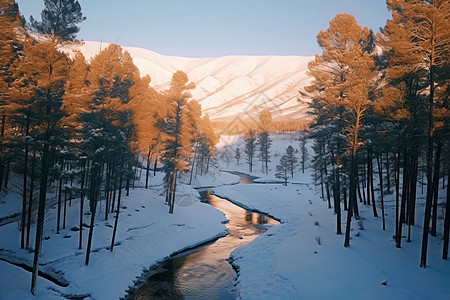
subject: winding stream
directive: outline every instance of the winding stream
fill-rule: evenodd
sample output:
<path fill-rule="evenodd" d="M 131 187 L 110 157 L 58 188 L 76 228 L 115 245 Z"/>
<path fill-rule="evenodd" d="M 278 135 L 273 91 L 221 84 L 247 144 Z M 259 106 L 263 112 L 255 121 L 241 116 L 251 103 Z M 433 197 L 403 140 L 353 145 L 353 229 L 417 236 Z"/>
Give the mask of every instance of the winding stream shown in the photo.
<path fill-rule="evenodd" d="M 271 226 L 279 224 L 276 220 L 261 214 L 248 211 L 222 198 L 210 194 L 208 189 L 200 192 L 203 201 L 208 203 L 224 213 L 229 222 L 225 224 L 230 234 L 211 243 L 181 253 L 161 263 L 150 270 L 145 276 L 145 283 L 141 284 L 137 290 L 127 295 L 126 299 L 140 300 L 149 299 L 236 299 L 234 285 L 237 275 L 228 261 L 231 252 L 236 248 L 249 243 Z M 245 174 L 235 173 L 241 177 L 240 184 L 252 183 L 254 178 Z"/>

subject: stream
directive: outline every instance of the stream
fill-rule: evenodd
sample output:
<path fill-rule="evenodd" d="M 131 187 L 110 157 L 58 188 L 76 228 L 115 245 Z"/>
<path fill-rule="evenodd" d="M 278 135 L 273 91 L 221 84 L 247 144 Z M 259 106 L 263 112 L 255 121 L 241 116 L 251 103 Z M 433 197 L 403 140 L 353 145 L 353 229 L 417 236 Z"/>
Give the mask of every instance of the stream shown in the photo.
<path fill-rule="evenodd" d="M 279 222 L 267 216 L 254 212 L 248 211 L 236 205 L 225 199 L 210 194 L 208 189 L 200 191 L 202 202 L 208 203 L 223 212 L 228 220 L 226 224 L 229 234 L 212 242 L 181 253 L 164 261 L 152 268 L 148 273 L 143 275 L 141 279 L 144 283 L 140 284 L 136 290 L 128 293 L 125 298 L 134 300 L 161 299 L 236 299 L 236 292 L 234 286 L 237 276 L 228 260 L 231 253 L 234 249 L 249 243 L 272 226 L 280 224 Z M 241 176 L 240 184 L 246 184 L 253 183 L 254 177 L 241 173 L 232 173 Z"/>

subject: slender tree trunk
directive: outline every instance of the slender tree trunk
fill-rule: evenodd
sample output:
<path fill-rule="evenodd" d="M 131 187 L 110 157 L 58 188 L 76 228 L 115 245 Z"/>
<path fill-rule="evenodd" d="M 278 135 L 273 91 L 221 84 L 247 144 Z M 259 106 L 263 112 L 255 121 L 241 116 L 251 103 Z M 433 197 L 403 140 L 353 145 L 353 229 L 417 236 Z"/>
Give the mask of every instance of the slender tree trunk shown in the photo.
<path fill-rule="evenodd" d="M 171 190 L 169 201 L 169 213 L 172 214 L 173 214 L 174 208 L 175 199 L 176 187 L 176 179 L 177 173 L 175 168 L 172 173 L 172 177 L 171 184 L 172 185 Z"/>
<path fill-rule="evenodd" d="M 111 168 L 112 170 L 111 164 L 112 164 L 110 159 L 107 165 L 106 177 L 105 192 L 105 199 L 106 197 L 105 206 L 105 219 L 107 222 L 108 218 L 108 214 L 110 209 L 110 204 L 109 193 L 111 182 Z"/>
<path fill-rule="evenodd" d="M 396 246 L 397 248 L 401 248 L 402 226 L 406 219 L 406 211 L 405 213 L 406 208 L 408 186 L 408 181 L 409 183 L 408 176 L 408 168 L 409 170 L 408 163 L 408 159 L 409 161 L 407 150 L 405 147 L 404 153 L 403 166 L 404 164 L 403 171 L 403 178 L 402 195 L 400 212 L 399 221 L 396 239 Z"/>
<path fill-rule="evenodd" d="M 354 188 L 353 192 L 354 194 L 354 198 L 355 202 L 353 204 L 353 212 L 356 219 L 359 219 L 359 211 L 357 199 L 357 184 L 359 181 L 357 168 L 357 164 L 355 167 L 355 174 L 356 178 L 354 180 Z"/>
<path fill-rule="evenodd" d="M 132 172 L 132 167 L 130 159 L 128 162 L 128 171 L 126 175 L 127 175 L 126 187 L 127 193 L 126 191 L 126 196 L 129 196 L 130 187 L 130 183 L 131 177 L 130 179 Z"/>
<path fill-rule="evenodd" d="M 437 234 L 438 202 L 439 181 L 440 173 L 440 162 L 441 150 L 442 146 L 441 142 L 438 142 L 436 150 L 435 165 L 434 171 L 433 186 L 433 197 L 432 212 L 431 229 L 430 233 L 432 237 L 433 235 L 435 238 Z"/>
<path fill-rule="evenodd" d="M 57 213 L 57 229 L 56 233 L 59 234 L 60 230 L 61 218 L 61 212 L 62 202 L 61 204 L 62 198 L 62 183 L 63 179 L 62 176 L 64 164 L 64 162 L 61 158 L 61 162 L 60 173 L 61 171 L 59 182 L 58 194 Z"/>
<path fill-rule="evenodd" d="M 24 163 L 23 184 L 22 206 L 21 223 L 21 249 L 25 249 L 25 232 L 26 218 L 27 190 L 28 165 L 28 156 L 29 148 L 27 138 L 28 138 L 30 123 L 29 117 L 27 116 L 26 124 L 25 141 L 25 150 Z"/>
<path fill-rule="evenodd" d="M 91 249 L 92 243 L 93 232 L 95 223 L 95 217 L 97 205 L 98 204 L 99 188 L 101 184 L 100 175 L 101 177 L 101 167 L 95 165 L 95 162 L 92 167 L 92 171 L 90 193 L 90 205 L 91 217 L 89 231 L 86 253 L 85 265 L 87 266 L 89 263 Z"/>
<path fill-rule="evenodd" d="M 96 204 L 94 204 L 94 207 L 92 211 L 91 209 L 91 215 L 89 231 L 87 248 L 86 252 L 85 265 L 87 266 L 89 263 L 91 249 L 93 233 L 94 225 L 96 210 Z"/>
<path fill-rule="evenodd" d="M 196 144 L 193 160 L 191 168 L 190 177 L 189 185 L 191 185 L 192 184 L 193 172 L 196 159 L 198 148 L 198 143 L 199 143 L 197 140 Z"/>
<path fill-rule="evenodd" d="M 7 163 L 7 166 L 5 179 L 5 183 L 4 187 L 7 188 L 8 188 L 9 177 L 10 171 L 11 162 L 10 159 Z"/>
<path fill-rule="evenodd" d="M 450 225 L 450 169 L 449 167 L 447 178 L 447 186 L 446 201 L 445 220 L 444 227 L 443 244 L 444 242 L 443 249 L 443 259 L 447 260 L 448 258 L 449 239 Z"/>
<path fill-rule="evenodd" d="M 389 147 L 386 145 L 386 180 L 387 193 L 390 194 L 391 192 L 391 177 L 389 157 Z"/>
<path fill-rule="evenodd" d="M 348 210 L 347 199 L 347 189 L 344 185 L 343 191 L 344 195 L 343 196 L 344 200 L 343 198 L 344 202 L 344 211 L 347 211 Z"/>
<path fill-rule="evenodd" d="M 154 171 L 154 176 L 156 176 L 156 172 L 158 159 L 157 155 L 155 156 Z"/>
<path fill-rule="evenodd" d="M 399 221 L 399 208 L 400 210 L 399 203 L 399 183 L 400 177 L 399 179 L 400 173 L 400 149 L 397 154 L 396 164 L 395 171 L 396 169 L 395 176 L 395 185 L 396 193 L 395 200 L 396 206 L 395 225 L 395 237 L 397 241 L 399 226 L 400 226 Z"/>
<path fill-rule="evenodd" d="M 371 173 L 372 181 L 371 185 L 372 199 L 372 208 L 374 217 L 377 218 L 378 216 L 377 210 L 376 207 L 376 203 L 374 195 L 373 177 L 373 150 L 371 146 L 370 149 L 370 158 L 369 162 L 371 166 Z"/>
<path fill-rule="evenodd" d="M 30 185 L 29 200 L 28 205 L 27 228 L 26 245 L 26 249 L 30 249 L 29 248 L 30 233 L 31 227 L 32 207 L 33 203 L 34 183 L 35 177 L 35 170 L 36 154 L 36 150 L 33 150 L 33 157 L 31 169 L 31 180 Z"/>
<path fill-rule="evenodd" d="M 335 183 L 336 181 L 335 194 L 335 198 L 334 196 L 335 201 L 334 205 L 335 205 L 337 232 L 338 235 L 342 234 L 341 224 L 341 220 L 340 193 L 340 158 L 338 154 L 336 157 L 336 164 L 337 164 L 335 172 L 336 176 Z"/>
<path fill-rule="evenodd" d="M 386 230 L 385 221 L 384 205 L 383 186 L 382 166 L 382 157 L 380 157 L 382 154 L 378 155 L 377 156 L 377 164 L 379 173 L 380 187 L 381 206 L 382 214 L 382 226 L 383 230 Z"/>
<path fill-rule="evenodd" d="M 321 191 L 322 199 L 325 200 L 324 191 L 324 187 L 323 172 L 321 168 L 320 173 L 320 177 Z"/>
<path fill-rule="evenodd" d="M 63 229 L 67 228 L 66 227 L 66 223 L 67 207 L 67 187 L 65 186 L 64 189 L 64 206 L 63 223 Z M 67 182 L 67 177 L 65 180 L 65 184 L 66 186 Z"/>
<path fill-rule="evenodd" d="M 149 174 L 150 166 L 150 157 L 151 151 L 149 146 L 149 149 L 147 157 L 146 174 L 146 178 L 145 189 L 148 189 Z"/>
<path fill-rule="evenodd" d="M 363 202 L 366 206 L 367 201 L 366 200 L 366 194 L 364 189 L 365 189 L 366 176 L 365 173 L 365 167 L 363 165 L 363 174 L 362 178 L 363 177 L 359 184 L 358 183 L 358 187 L 359 189 L 361 185 L 361 191 L 362 189 L 361 193 L 363 200 Z"/>
<path fill-rule="evenodd" d="M 371 183 L 371 178 L 372 178 L 370 166 L 370 157 L 369 150 L 370 152 L 370 147 L 368 144 L 367 149 L 367 191 L 366 189 L 367 195 L 367 204 L 370 205 L 371 203 L 370 191 Z"/>
<path fill-rule="evenodd" d="M 118 171 L 114 172 L 114 189 L 113 193 L 111 209 L 111 213 L 115 212 L 114 211 L 116 197 L 117 185 L 117 172 Z"/>
<path fill-rule="evenodd" d="M 411 172 L 409 178 L 410 178 L 409 183 L 410 195 L 409 193 L 410 209 L 408 220 L 408 225 L 414 225 L 415 223 L 415 212 L 416 198 L 417 190 L 418 168 L 418 155 L 417 151 L 413 151 L 413 155 L 411 159 Z"/>
<path fill-rule="evenodd" d="M 362 193 L 361 192 L 361 184 L 359 180 L 357 182 L 357 190 L 358 198 L 360 203 L 364 203 L 366 201 L 362 201 L 364 200 L 362 195 L 364 194 Z"/>
<path fill-rule="evenodd" d="M 326 166 L 324 166 L 324 173 L 325 177 L 327 180 L 325 182 L 326 197 L 327 197 L 328 208 L 330 209 L 332 208 L 331 203 L 330 191 L 328 179 L 328 174 Z"/>
<path fill-rule="evenodd" d="M 1 135 L 0 150 L 0 192 L 2 189 L 3 184 L 4 166 L 5 166 L 4 161 L 4 144 L 3 146 L 5 128 L 6 124 L 6 116 L 4 113 L 2 116 L 1 128 L 0 131 Z"/>
<path fill-rule="evenodd" d="M 114 227 L 113 232 L 110 249 L 111 253 L 113 250 L 114 245 L 115 241 L 116 233 L 118 224 L 120 208 L 121 200 L 121 193 L 122 185 L 121 187 L 122 179 L 122 171 L 120 171 L 119 187 L 118 196 L 116 213 Z"/>
<path fill-rule="evenodd" d="M 80 191 L 81 189 L 80 202 L 80 207 L 79 226 L 80 231 L 79 238 L 79 248 L 81 251 L 82 247 L 82 243 L 83 237 L 82 231 L 83 233 L 83 224 L 84 204 L 84 200 L 85 188 L 84 188 L 86 173 L 86 168 L 85 170 L 86 163 L 83 163 L 81 176 Z"/>
<path fill-rule="evenodd" d="M 351 170 L 350 183 L 349 200 L 349 204 L 347 214 L 346 228 L 344 242 L 344 247 L 346 247 L 350 246 L 350 238 L 351 224 L 351 220 L 353 213 L 354 209 L 353 207 L 356 201 L 356 195 L 355 180 L 354 176 L 355 172 L 354 153 L 352 153 L 351 160 Z"/>
<path fill-rule="evenodd" d="M 427 191 L 425 207 L 424 221 L 422 241 L 420 264 L 420 268 L 421 267 L 426 269 L 427 259 L 428 235 L 429 231 L 430 220 L 432 204 L 433 192 L 432 176 L 433 170 L 432 164 L 433 152 L 433 142 L 432 138 L 433 130 L 433 117 L 434 95 L 434 64 L 433 57 L 430 61 L 430 90 L 429 97 L 428 128 L 428 135 L 427 164 Z"/>
<path fill-rule="evenodd" d="M 36 292 L 36 286 L 38 273 L 38 269 L 39 255 L 40 255 L 43 236 L 43 229 L 45 214 L 45 207 L 47 187 L 47 181 L 49 166 L 49 145 L 45 142 L 42 154 L 42 168 L 40 182 L 39 202 L 37 223 L 34 254 L 33 267 L 31 285 L 31 292 L 34 296 Z"/>

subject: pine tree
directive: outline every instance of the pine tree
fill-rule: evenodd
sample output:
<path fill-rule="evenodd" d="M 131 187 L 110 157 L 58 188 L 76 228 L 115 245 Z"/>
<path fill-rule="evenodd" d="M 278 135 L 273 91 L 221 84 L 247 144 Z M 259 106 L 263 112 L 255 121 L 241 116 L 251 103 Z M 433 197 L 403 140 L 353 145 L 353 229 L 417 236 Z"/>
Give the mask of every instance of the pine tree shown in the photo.
<path fill-rule="evenodd" d="M 360 26 L 352 15 L 344 14 L 338 14 L 330 23 L 329 28 L 325 31 L 321 31 L 316 38 L 323 51 L 322 55 L 316 55 L 315 60 L 308 65 L 310 75 L 314 78 L 312 86 L 308 87 L 308 91 L 313 93 L 316 100 L 313 105 L 319 104 L 325 107 L 332 107 L 341 110 L 341 116 L 349 123 L 342 131 L 347 134 L 348 153 L 350 157 L 350 197 L 347 221 L 347 227 L 344 246 L 349 246 L 350 223 L 353 212 L 357 206 L 356 196 L 357 186 L 357 165 L 355 158 L 358 149 L 361 144 L 359 134 L 362 127 L 362 120 L 371 104 L 369 94 L 373 86 L 376 75 L 374 71 L 374 60 L 366 50 L 369 40 L 374 37 L 369 30 Z M 315 111 L 318 115 L 323 112 Z"/>
<path fill-rule="evenodd" d="M 41 14 L 41 21 L 37 21 L 31 15 L 30 20 L 31 28 L 40 33 L 45 34 L 50 36 L 54 42 L 59 43 L 67 41 L 74 41 L 80 29 L 77 25 L 86 19 L 82 14 L 80 3 L 76 0 L 44 0 L 44 8 Z"/>
<path fill-rule="evenodd" d="M 172 77 L 171 85 L 169 90 L 165 91 L 164 95 L 169 106 L 168 114 L 164 119 L 160 119 L 159 124 L 159 128 L 164 132 L 164 143 L 165 145 L 162 157 L 164 164 L 166 192 L 166 200 L 169 206 L 169 213 L 173 213 L 175 204 L 176 182 L 178 172 L 190 169 L 187 159 L 193 156 L 192 141 L 190 137 L 190 125 L 188 124 L 187 103 L 191 95 L 188 91 L 195 88 L 195 84 L 189 83 L 187 75 L 181 71 L 177 71 Z"/>
<path fill-rule="evenodd" d="M 259 118 L 259 132 L 257 136 L 257 142 L 256 142 L 258 150 L 258 154 L 259 158 L 262 163 L 262 172 L 268 175 L 268 164 L 270 160 L 271 155 L 270 154 L 271 140 L 269 134 L 269 128 L 272 121 L 270 112 L 266 109 L 261 111 Z"/>
<path fill-rule="evenodd" d="M 246 155 L 246 160 L 248 164 L 249 168 L 249 172 L 252 172 L 253 166 L 254 165 L 253 160 L 254 158 L 257 145 L 256 144 L 256 139 L 254 131 L 250 130 L 246 133 L 245 138 L 244 152 Z"/>
<path fill-rule="evenodd" d="M 276 178 L 279 178 L 284 180 L 284 185 L 287 186 L 288 175 L 290 168 L 290 163 L 289 158 L 287 154 L 285 154 L 281 156 L 279 163 L 276 167 L 276 171 L 277 171 L 275 175 Z"/>
<path fill-rule="evenodd" d="M 286 155 L 288 159 L 289 171 L 291 175 L 291 178 L 293 178 L 294 171 L 295 169 L 298 165 L 298 159 L 295 155 L 295 151 L 297 151 L 290 145 L 289 145 L 286 150 Z"/>
<path fill-rule="evenodd" d="M 10 101 L 12 97 L 11 92 L 11 85 L 20 75 L 17 69 L 17 64 L 21 55 L 23 47 L 18 37 L 18 30 L 21 26 L 21 22 L 18 7 L 14 0 L 0 0 L 0 87 L 0 168 L 0 191 L 2 188 L 6 162 L 7 149 L 5 145 L 8 140 L 8 115 L 11 115 L 11 105 Z"/>
<path fill-rule="evenodd" d="M 36 235 L 34 252 L 33 272 L 31 288 L 32 293 L 35 293 L 39 257 L 43 235 L 43 227 L 44 223 L 48 173 L 53 159 L 54 150 L 60 142 L 61 131 L 60 122 L 64 115 L 61 109 L 64 92 L 64 85 L 67 78 L 69 66 L 69 61 L 66 55 L 56 49 L 54 43 L 50 42 L 41 42 L 39 43 L 30 43 L 26 44 L 25 51 L 26 57 L 24 61 L 23 68 L 24 78 L 36 82 L 36 87 L 34 91 L 33 112 L 36 124 L 36 132 L 35 137 L 41 153 L 41 170 L 39 205 Z"/>
<path fill-rule="evenodd" d="M 239 147 L 236 147 L 235 154 L 235 156 L 234 156 L 236 160 L 238 167 L 239 165 L 239 164 L 241 156 L 241 151 Z"/>
<path fill-rule="evenodd" d="M 308 151 L 306 145 L 306 144 L 308 137 L 305 135 L 303 135 L 300 139 L 300 153 L 301 161 L 300 161 L 302 168 L 302 173 L 304 173 L 306 163 L 308 159 Z"/>
<path fill-rule="evenodd" d="M 272 142 L 272 140 L 271 140 L 268 132 L 262 132 L 257 135 L 257 139 L 256 144 L 258 148 L 258 154 L 259 158 L 262 163 L 262 169 L 263 173 L 268 174 L 268 164 L 270 161 L 271 154 L 270 153 L 270 149 Z"/>

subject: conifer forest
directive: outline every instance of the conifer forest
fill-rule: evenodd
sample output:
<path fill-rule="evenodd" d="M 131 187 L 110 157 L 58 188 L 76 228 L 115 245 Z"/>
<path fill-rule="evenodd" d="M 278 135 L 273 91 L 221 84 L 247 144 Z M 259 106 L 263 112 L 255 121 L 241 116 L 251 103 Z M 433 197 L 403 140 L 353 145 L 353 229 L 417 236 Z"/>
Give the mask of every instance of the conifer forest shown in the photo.
<path fill-rule="evenodd" d="M 0 212 L 0 299 L 236 299 L 446 299 L 450 294 L 449 236 L 450 237 L 450 4 L 447 0 L 385 0 L 389 17 L 382 28 L 365 28 L 351 13 L 337 13 L 322 30 L 312 33 L 320 50 L 315 56 L 232 56 L 205 58 L 172 57 L 115 43 L 81 41 L 79 31 L 94 15 L 86 15 L 82 0 L 44 0 L 40 17 L 23 15 L 21 1 L 0 0 Z M 211 252 L 222 252 L 222 258 L 214 260 Z M 171 279 L 154 280 L 157 275 Z"/>

